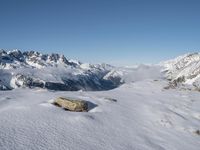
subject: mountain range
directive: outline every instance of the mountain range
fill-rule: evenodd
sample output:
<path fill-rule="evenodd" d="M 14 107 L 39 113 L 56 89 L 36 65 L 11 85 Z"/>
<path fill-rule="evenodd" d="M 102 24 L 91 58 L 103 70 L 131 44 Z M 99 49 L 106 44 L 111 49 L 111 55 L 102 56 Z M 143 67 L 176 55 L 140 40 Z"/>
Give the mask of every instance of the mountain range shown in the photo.
<path fill-rule="evenodd" d="M 14 50 L 10 51 L 0 50 L 0 90 L 9 90 L 22 87 L 35 88 L 33 87 L 45 88 L 51 90 L 75 91 L 82 90 L 107 90 L 112 89 L 122 84 L 121 78 L 112 74 L 114 67 L 110 65 L 106 64 L 98 64 L 94 65 L 73 60 L 68 60 L 64 55 L 54 54 L 44 54 L 34 51 L 30 51 L 22 52 L 19 50 Z"/>
<path fill-rule="evenodd" d="M 121 85 L 126 82 L 134 82 L 135 78 L 140 78 L 141 74 L 146 75 L 154 74 L 154 69 L 160 69 L 166 79 L 169 80 L 169 88 L 175 88 L 181 86 L 189 88 L 200 89 L 200 54 L 198 53 L 185 54 L 174 59 L 165 61 L 157 65 L 153 65 L 154 67 L 147 65 L 140 65 L 135 67 L 129 68 L 123 67 L 119 68 L 108 64 L 95 64 L 83 63 L 79 61 L 75 60 L 67 59 L 64 55 L 56 54 L 43 54 L 36 51 L 27 51 L 23 52 L 19 50 L 14 50 L 10 51 L 0 50 L 0 90 L 9 90 L 17 88 L 42 88 L 51 90 L 72 91 L 84 90 L 87 91 L 93 91 L 108 90 L 113 89 Z M 148 70 L 152 73 L 142 73 L 143 70 Z M 153 75 L 154 78 L 156 75 Z"/>

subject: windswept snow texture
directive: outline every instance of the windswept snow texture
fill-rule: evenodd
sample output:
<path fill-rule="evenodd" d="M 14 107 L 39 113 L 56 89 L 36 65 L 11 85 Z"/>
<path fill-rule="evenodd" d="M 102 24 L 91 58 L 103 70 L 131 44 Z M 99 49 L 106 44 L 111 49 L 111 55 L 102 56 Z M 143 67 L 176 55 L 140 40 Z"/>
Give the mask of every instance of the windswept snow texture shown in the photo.
<path fill-rule="evenodd" d="M 46 55 L 48 54 L 42 54 L 36 51 L 32 51 L 22 52 L 18 50 L 15 50 L 7 52 L 1 49 L 0 54 L 0 90 L 7 90 L 25 87 L 26 88 L 32 88 L 36 87 L 48 89 L 53 90 L 70 91 L 87 90 L 95 91 L 96 90 L 107 90 L 115 88 L 122 84 L 122 78 L 109 76 L 107 75 L 115 68 L 111 66 L 106 64 L 97 64 L 95 65 L 82 63 L 78 61 L 71 60 L 67 60 L 64 55 L 54 54 Z M 107 76 L 107 78 L 103 77 Z"/>
<path fill-rule="evenodd" d="M 199 150 L 200 144 L 200 137 L 197 133 L 200 128 L 200 93 L 193 91 L 181 91 L 177 89 L 171 90 L 162 90 L 169 83 L 161 77 L 160 71 L 154 68 L 143 67 L 139 66 L 141 76 L 135 72 L 137 68 L 126 70 L 126 78 L 126 83 L 116 89 L 108 91 L 90 92 L 53 92 L 42 89 L 15 89 L 11 91 L 0 91 L 0 150 L 81 150 L 134 150 Z M 93 105 L 89 112 L 79 113 L 66 111 L 51 104 L 54 99 L 60 96 L 65 97 L 71 97 L 88 101 Z M 123 70 L 121 74 L 125 74 Z M 135 78 L 130 74 L 135 75 Z M 119 73 L 119 71 L 112 74 Z M 118 101 L 111 101 L 115 99 Z"/>

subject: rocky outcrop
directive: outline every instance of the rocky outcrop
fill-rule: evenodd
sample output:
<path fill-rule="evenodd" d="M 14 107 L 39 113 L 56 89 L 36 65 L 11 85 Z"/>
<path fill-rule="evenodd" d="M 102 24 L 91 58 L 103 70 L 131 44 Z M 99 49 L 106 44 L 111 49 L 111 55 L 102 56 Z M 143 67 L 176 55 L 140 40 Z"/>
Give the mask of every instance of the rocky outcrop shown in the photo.
<path fill-rule="evenodd" d="M 53 103 L 55 105 L 59 107 L 61 107 L 65 109 L 65 110 L 77 112 L 87 112 L 88 110 L 88 103 L 85 101 L 81 100 L 77 100 L 69 98 L 66 98 L 60 97 L 56 99 L 55 100 Z"/>

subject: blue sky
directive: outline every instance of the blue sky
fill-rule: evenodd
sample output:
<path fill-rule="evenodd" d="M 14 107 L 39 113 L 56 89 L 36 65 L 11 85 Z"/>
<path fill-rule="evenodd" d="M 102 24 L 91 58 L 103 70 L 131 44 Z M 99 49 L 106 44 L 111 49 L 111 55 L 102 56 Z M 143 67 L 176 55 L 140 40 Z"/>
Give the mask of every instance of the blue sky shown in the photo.
<path fill-rule="evenodd" d="M 69 58 L 72 58 L 87 62 L 105 62 L 120 65 L 131 65 L 137 63 L 154 63 L 189 52 L 199 51 L 200 47 L 200 1 L 196 0 L 109 0 L 0 0 L 0 48 L 6 49 L 37 50 L 44 53 L 50 53 L 54 52 L 64 54 Z"/>

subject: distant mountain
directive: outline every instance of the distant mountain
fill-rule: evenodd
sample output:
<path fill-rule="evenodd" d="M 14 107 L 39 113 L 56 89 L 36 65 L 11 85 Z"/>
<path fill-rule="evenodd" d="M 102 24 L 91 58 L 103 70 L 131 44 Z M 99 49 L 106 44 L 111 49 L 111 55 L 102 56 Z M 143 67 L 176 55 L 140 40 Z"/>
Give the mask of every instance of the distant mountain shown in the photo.
<path fill-rule="evenodd" d="M 174 87 L 175 86 L 181 85 L 193 87 L 200 89 L 200 53 L 191 53 L 193 54 L 188 54 L 181 56 L 178 57 L 172 60 L 167 61 L 161 64 L 163 65 L 165 69 L 164 70 L 167 79 L 170 80 Z"/>
<path fill-rule="evenodd" d="M 142 80 L 147 79 L 159 79 L 163 78 L 163 72 L 165 77 L 165 78 L 169 80 L 169 88 L 175 88 L 181 86 L 193 88 L 200 90 L 200 53 L 185 54 L 174 59 L 163 62 L 158 65 L 139 65 L 135 67 L 128 68 L 124 67 L 116 67 L 106 64 L 93 64 L 83 63 L 79 61 L 75 60 L 67 59 L 64 55 L 54 54 L 44 54 L 34 51 L 28 51 L 22 52 L 19 50 L 14 50 L 10 51 L 0 50 L 0 90 L 9 90 L 17 88 L 42 88 L 51 90 L 74 91 L 82 90 L 89 91 L 109 90 L 117 87 L 126 82 L 133 82 Z M 161 68 L 164 68 L 161 75 L 159 72 L 161 72 Z"/>
<path fill-rule="evenodd" d="M 64 55 L 54 54 L 44 54 L 34 51 L 30 51 L 22 52 L 19 50 L 14 50 L 10 51 L 0 50 L 0 90 L 9 90 L 17 88 L 32 88 L 36 87 L 48 89 L 53 90 L 74 91 L 81 90 L 107 90 L 115 88 L 122 84 L 123 82 L 120 76 L 113 74 L 114 67 L 110 65 L 106 64 L 95 64 L 97 65 L 82 63 L 75 60 L 68 60 Z"/>

